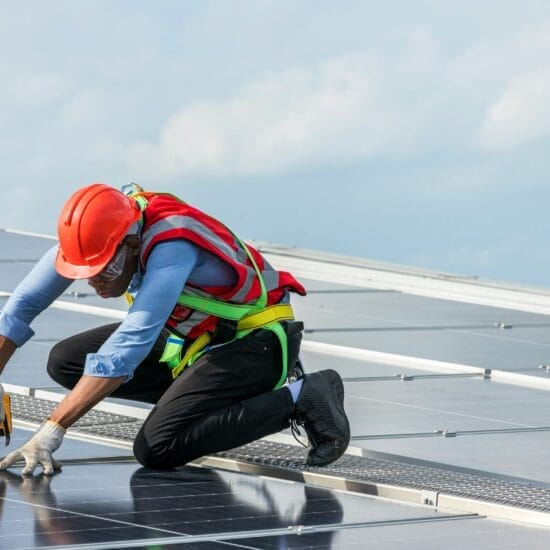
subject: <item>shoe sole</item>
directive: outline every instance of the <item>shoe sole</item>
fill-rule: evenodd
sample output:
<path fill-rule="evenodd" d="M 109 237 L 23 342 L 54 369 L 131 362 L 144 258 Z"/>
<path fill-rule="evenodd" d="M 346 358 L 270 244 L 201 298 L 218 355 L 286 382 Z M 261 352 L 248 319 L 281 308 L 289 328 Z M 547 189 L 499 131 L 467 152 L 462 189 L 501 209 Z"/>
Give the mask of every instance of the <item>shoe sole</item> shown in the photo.
<path fill-rule="evenodd" d="M 318 447 L 314 447 L 309 453 L 307 463 L 313 466 L 325 466 L 335 461 L 343 454 L 349 445 L 350 435 L 350 427 L 348 419 L 344 409 L 344 386 L 340 374 L 331 369 L 318 372 L 320 373 L 328 384 L 328 391 L 332 390 L 336 395 L 336 401 L 331 400 L 327 400 L 331 412 L 338 432 L 341 434 L 341 439 L 345 441 L 345 445 L 340 450 L 339 454 L 329 459 L 325 459 L 317 455 Z"/>

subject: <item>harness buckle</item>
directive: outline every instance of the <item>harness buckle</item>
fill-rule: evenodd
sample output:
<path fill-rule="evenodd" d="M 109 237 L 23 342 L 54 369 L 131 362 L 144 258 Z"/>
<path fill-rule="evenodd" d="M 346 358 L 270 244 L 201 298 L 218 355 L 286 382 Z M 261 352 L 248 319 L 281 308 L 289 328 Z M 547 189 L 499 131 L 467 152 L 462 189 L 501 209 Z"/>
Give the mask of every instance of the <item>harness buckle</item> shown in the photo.
<path fill-rule="evenodd" d="M 211 345 L 216 345 L 225 343 L 234 340 L 236 336 L 237 332 L 237 321 L 226 319 L 220 319 L 212 336 Z"/>

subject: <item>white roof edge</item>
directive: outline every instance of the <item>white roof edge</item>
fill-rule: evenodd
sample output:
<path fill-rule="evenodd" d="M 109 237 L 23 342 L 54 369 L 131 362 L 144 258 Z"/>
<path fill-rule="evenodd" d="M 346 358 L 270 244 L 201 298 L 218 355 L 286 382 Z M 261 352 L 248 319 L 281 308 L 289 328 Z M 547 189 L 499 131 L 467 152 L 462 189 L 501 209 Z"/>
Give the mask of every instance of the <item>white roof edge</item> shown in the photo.
<path fill-rule="evenodd" d="M 411 267 L 348 256 L 322 252 L 251 240 L 252 244 L 262 251 L 268 260 L 275 268 L 292 272 L 296 277 L 363 288 L 393 290 L 409 294 L 541 314 L 550 315 L 550 288 L 488 280 Z M 3 229 L 7 232 L 55 240 L 53 236 L 11 229 Z M 56 307 L 65 307 L 57 301 Z"/>
<path fill-rule="evenodd" d="M 393 290 L 409 294 L 527 312 L 550 315 L 550 289 L 511 283 L 502 283 L 480 279 L 474 280 L 466 280 L 459 277 L 444 276 L 440 273 L 386 264 L 382 268 L 380 263 L 321 253 L 312 253 L 298 249 L 286 249 L 260 245 L 260 249 L 270 263 L 277 269 L 291 272 L 298 278 L 314 280 L 363 288 Z"/>
<path fill-rule="evenodd" d="M 376 271 L 415 276 L 424 278 L 447 281 L 460 282 L 474 286 L 482 286 L 535 293 L 550 296 L 550 288 L 541 286 L 482 278 L 476 275 L 468 275 L 445 272 L 445 271 L 423 268 L 347 255 L 343 255 L 308 249 L 304 249 L 260 241 L 251 240 L 250 243 L 267 255 L 274 257 L 285 257 L 301 259 L 337 265 L 363 268 Z"/>
<path fill-rule="evenodd" d="M 2 230 L 8 233 L 12 233 L 22 235 L 34 237 L 43 238 L 51 240 L 57 240 L 57 237 L 52 235 L 45 234 L 34 232 L 19 230 L 8 228 L 0 228 L 0 230 Z"/>
<path fill-rule="evenodd" d="M 326 252 L 309 249 L 305 249 L 250 239 L 249 242 L 266 254 L 274 256 L 284 256 L 315 261 L 324 263 L 365 268 L 384 272 L 404 274 L 439 280 L 452 281 L 457 281 L 477 286 L 485 286 L 518 291 L 525 291 L 531 293 L 537 293 L 550 296 L 550 288 L 540 286 L 479 278 L 477 275 L 465 275 L 424 268 L 386 262 L 359 257 Z M 9 228 L 0 228 L 5 232 L 54 240 L 58 240 L 55 235 L 46 234 Z"/>

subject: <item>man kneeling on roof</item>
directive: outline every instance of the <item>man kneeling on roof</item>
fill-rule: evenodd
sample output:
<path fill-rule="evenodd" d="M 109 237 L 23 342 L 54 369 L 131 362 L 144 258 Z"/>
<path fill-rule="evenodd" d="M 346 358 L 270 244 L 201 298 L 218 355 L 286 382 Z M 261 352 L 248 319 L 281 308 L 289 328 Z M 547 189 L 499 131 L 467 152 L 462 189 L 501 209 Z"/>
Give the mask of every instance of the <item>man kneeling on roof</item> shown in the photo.
<path fill-rule="evenodd" d="M 46 370 L 55 381 L 71 390 L 35 434 L 19 449 L 10 453 L 0 463 L 0 470 L 24 460 L 23 474 L 32 474 L 39 463 L 47 475 L 62 466 L 52 455 L 61 445 L 66 430 L 104 397 L 112 396 L 155 404 L 134 441 L 134 455 L 143 466 L 165 470 L 180 466 L 201 456 L 237 447 L 292 426 L 302 425 L 311 444 L 306 463 L 322 467 L 338 459 L 345 451 L 350 439 L 349 425 L 344 408 L 344 389 L 340 376 L 332 369 L 304 375 L 286 385 L 287 377 L 297 364 L 303 324 L 294 320 L 288 293 L 306 294 L 304 288 L 290 273 L 274 270 L 256 249 L 246 244 L 220 222 L 170 194 L 146 192 L 134 184 L 119 190 L 99 182 L 77 190 L 65 203 L 58 221 L 58 244 L 46 253 L 11 295 L 0 316 L 0 373 L 17 347 L 23 345 L 34 333 L 29 325 L 33 319 L 63 293 L 75 279 L 85 279 L 101 298 L 127 296 L 129 311 L 122 322 L 98 327 L 57 342 L 50 353 Z"/>

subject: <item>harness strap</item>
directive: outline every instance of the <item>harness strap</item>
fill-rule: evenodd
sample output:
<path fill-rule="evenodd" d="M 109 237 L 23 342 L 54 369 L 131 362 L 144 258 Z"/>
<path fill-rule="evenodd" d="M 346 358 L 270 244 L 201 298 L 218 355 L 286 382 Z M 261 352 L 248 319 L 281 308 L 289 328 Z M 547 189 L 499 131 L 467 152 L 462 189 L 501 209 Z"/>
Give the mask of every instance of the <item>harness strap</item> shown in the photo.
<path fill-rule="evenodd" d="M 237 304 L 224 302 L 211 298 L 183 293 L 178 297 L 178 304 L 185 306 L 191 309 L 200 311 L 221 318 L 235 321 L 239 320 L 251 312 L 258 309 L 255 304 Z"/>
<path fill-rule="evenodd" d="M 254 304 L 237 304 L 224 302 L 211 298 L 184 293 L 178 298 L 178 304 L 218 317 L 229 320 L 237 321 L 237 331 L 234 339 L 218 345 L 224 345 L 230 342 L 243 337 L 255 330 L 261 328 L 272 331 L 277 337 L 281 345 L 282 363 L 282 371 L 280 379 L 274 389 L 279 388 L 286 380 L 288 368 L 288 350 L 287 335 L 280 321 L 294 320 L 293 310 L 289 304 L 278 304 L 267 306 L 268 298 L 264 280 L 256 262 L 247 245 L 236 235 L 230 230 L 237 243 L 243 248 L 256 273 L 260 286 L 260 295 Z M 204 353 L 218 346 L 208 346 L 213 336 L 206 332 L 197 337 L 188 347 L 182 358 L 180 354 L 186 341 L 173 333 L 169 337 L 159 362 L 166 362 L 171 369 L 173 378 L 177 378 L 184 368 L 192 364 Z M 138 193 L 129 193 L 138 203 L 142 211 L 147 207 L 148 201 L 141 193 L 142 189 L 138 187 Z M 130 308 L 133 303 L 133 298 L 127 290 L 124 295 Z"/>
<path fill-rule="evenodd" d="M 234 339 L 218 345 L 221 346 L 247 335 L 254 330 L 261 328 L 273 331 L 281 344 L 283 367 L 281 377 L 275 388 L 280 387 L 286 378 L 288 369 L 287 346 L 287 336 L 280 322 L 287 320 L 294 320 L 294 314 L 291 306 L 287 304 L 276 304 L 242 318 L 237 324 L 237 332 Z M 195 339 L 190 345 L 181 359 L 179 361 L 179 353 L 174 356 L 175 347 L 172 348 L 172 353 L 168 352 L 170 341 L 173 337 L 168 338 L 167 345 L 160 361 L 164 360 L 172 370 L 172 377 L 177 378 L 184 368 L 193 364 L 202 354 L 219 346 L 208 346 L 212 338 L 209 332 L 205 332 Z M 180 345 L 179 352 L 184 344 L 184 339 L 174 338 L 173 344 Z"/>
<path fill-rule="evenodd" d="M 255 313 L 251 313 L 240 319 L 237 325 L 237 331 L 248 330 L 254 330 L 272 323 L 287 320 L 294 320 L 294 314 L 292 308 L 289 304 L 275 304 Z"/>

